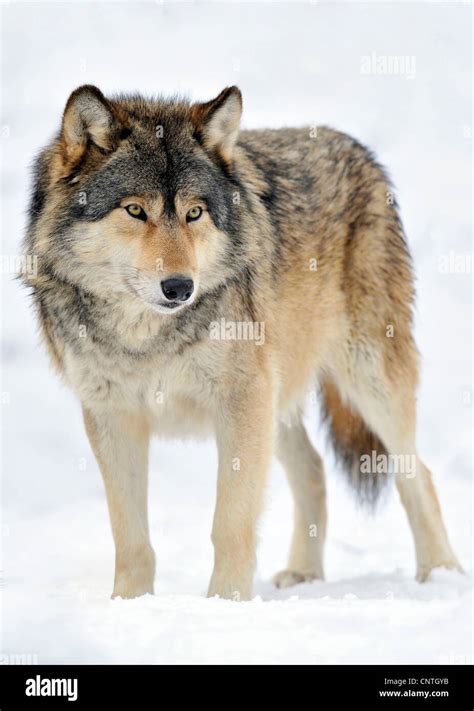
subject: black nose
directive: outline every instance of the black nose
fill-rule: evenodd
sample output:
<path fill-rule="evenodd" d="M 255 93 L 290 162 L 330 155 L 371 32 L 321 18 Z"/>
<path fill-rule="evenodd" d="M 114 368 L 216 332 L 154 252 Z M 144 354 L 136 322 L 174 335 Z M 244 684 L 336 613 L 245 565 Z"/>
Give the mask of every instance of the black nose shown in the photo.
<path fill-rule="evenodd" d="M 174 278 L 167 279 L 161 282 L 161 286 L 163 293 L 167 300 L 172 301 L 187 301 L 192 295 L 194 287 L 192 279 L 179 277 L 172 277 Z"/>

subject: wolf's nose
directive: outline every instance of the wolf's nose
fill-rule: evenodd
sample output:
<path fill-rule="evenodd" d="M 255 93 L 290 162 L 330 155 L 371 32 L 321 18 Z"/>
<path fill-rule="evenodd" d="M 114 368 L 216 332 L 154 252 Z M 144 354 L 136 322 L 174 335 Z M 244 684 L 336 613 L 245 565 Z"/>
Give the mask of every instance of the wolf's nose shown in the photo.
<path fill-rule="evenodd" d="M 161 286 L 163 293 L 167 300 L 172 301 L 187 301 L 191 296 L 194 290 L 193 279 L 178 277 L 172 277 L 161 282 Z"/>

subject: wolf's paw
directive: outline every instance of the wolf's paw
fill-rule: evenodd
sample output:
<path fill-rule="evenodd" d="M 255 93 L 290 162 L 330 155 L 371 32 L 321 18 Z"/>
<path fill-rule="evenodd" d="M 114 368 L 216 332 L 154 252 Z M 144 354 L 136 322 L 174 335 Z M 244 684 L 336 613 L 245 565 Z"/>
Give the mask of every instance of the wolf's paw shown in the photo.
<path fill-rule="evenodd" d="M 211 598 L 218 596 L 219 598 L 238 602 L 251 600 L 252 596 L 252 583 L 253 573 L 237 576 L 234 571 L 233 576 L 218 573 L 214 570 L 209 586 L 207 596 Z"/>
<path fill-rule="evenodd" d="M 419 565 L 417 569 L 416 578 L 417 582 L 426 582 L 430 577 L 432 571 L 438 568 L 442 568 L 456 571 L 464 574 L 464 570 L 456 558 L 451 558 L 446 560 L 437 562 L 433 562 Z"/>
<path fill-rule="evenodd" d="M 134 552 L 133 556 L 130 556 L 126 563 L 116 567 L 116 571 L 114 587 L 112 599 L 119 597 L 125 599 L 135 598 L 147 594 L 154 594 L 155 557 L 153 551 L 150 546 L 144 546 Z"/>
<path fill-rule="evenodd" d="M 323 575 L 315 572 L 306 572 L 304 573 L 292 570 L 282 570 L 273 577 L 273 583 L 278 588 L 283 588 L 290 587 L 303 582 L 310 582 L 317 579 L 323 579 Z"/>
<path fill-rule="evenodd" d="M 118 598 L 127 599 L 131 599 L 139 597 L 146 594 L 154 594 L 154 589 L 153 582 L 142 583 L 138 584 L 132 583 L 128 581 L 119 581 L 115 586 L 112 595 L 112 599 Z"/>

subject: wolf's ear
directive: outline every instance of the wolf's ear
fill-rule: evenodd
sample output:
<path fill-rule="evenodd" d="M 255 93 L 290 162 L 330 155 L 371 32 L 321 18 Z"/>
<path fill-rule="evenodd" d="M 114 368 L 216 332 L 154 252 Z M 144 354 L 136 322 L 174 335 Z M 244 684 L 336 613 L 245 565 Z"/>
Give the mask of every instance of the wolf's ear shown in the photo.
<path fill-rule="evenodd" d="M 198 138 L 206 149 L 212 152 L 216 152 L 227 162 L 232 161 L 233 151 L 238 137 L 242 106 L 242 98 L 240 90 L 235 85 L 223 90 L 215 99 L 206 103 L 193 105 L 192 116 Z"/>
<path fill-rule="evenodd" d="M 124 127 L 115 108 L 111 104 L 103 95 L 99 89 L 91 85 L 84 85 L 75 90 L 68 99 L 63 117 L 61 136 L 65 163 L 71 166 L 78 162 L 86 150 L 89 144 L 93 143 L 103 151 L 110 152 L 116 147 L 121 132 Z"/>

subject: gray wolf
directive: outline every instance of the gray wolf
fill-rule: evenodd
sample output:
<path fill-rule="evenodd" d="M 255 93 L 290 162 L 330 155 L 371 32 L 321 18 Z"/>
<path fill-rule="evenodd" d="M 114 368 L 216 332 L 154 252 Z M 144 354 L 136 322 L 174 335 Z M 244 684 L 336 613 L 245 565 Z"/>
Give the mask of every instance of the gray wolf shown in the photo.
<path fill-rule="evenodd" d="M 319 391 L 324 416 L 340 462 L 364 500 L 374 501 L 384 481 L 395 480 L 414 537 L 418 580 L 422 582 L 434 567 L 460 568 L 448 541 L 431 475 L 416 453 L 417 352 L 412 335 L 413 276 L 410 257 L 390 182 L 370 152 L 349 136 L 326 127 L 239 131 L 243 99 L 238 88 L 230 86 L 208 103 L 127 95 L 106 98 L 96 87 L 84 85 L 72 93 L 66 105 L 59 132 L 38 157 L 24 252 L 37 258 L 37 270 L 24 273 L 51 360 L 81 402 L 86 431 L 104 479 L 115 546 L 114 596 L 129 598 L 153 592 L 155 561 L 150 541 L 147 506 L 148 447 L 151 436 L 214 435 L 219 458 L 215 515 L 211 531 L 215 557 L 208 595 L 238 600 L 250 599 L 256 558 L 257 522 L 263 503 L 266 477 L 274 452 L 285 468 L 294 498 L 294 530 L 287 569 L 275 576 L 277 587 L 323 577 L 323 550 L 326 528 L 325 484 L 322 463 L 302 424 L 302 408 L 309 391 Z M 378 462 L 388 460 L 391 473 Z"/>

